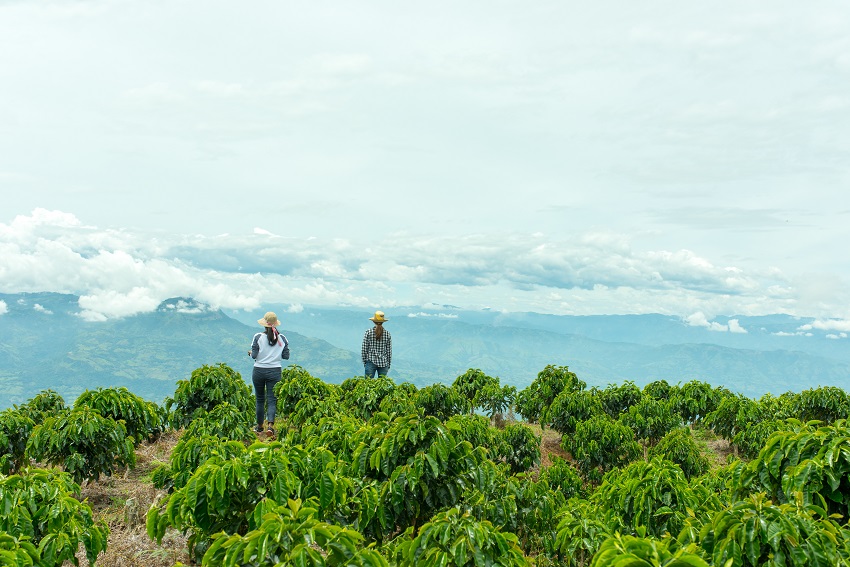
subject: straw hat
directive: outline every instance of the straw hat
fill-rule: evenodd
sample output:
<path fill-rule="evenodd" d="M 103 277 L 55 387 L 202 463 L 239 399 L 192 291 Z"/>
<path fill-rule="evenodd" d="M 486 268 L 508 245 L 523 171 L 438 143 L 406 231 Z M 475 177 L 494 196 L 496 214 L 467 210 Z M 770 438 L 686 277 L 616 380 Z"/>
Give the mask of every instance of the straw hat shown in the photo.
<path fill-rule="evenodd" d="M 384 313 L 381 311 L 376 311 L 374 316 L 368 319 L 376 323 L 382 323 L 388 321 L 385 317 Z"/>
<path fill-rule="evenodd" d="M 265 314 L 264 317 L 258 320 L 258 324 L 265 327 L 276 327 L 281 323 L 275 313 L 270 311 Z"/>

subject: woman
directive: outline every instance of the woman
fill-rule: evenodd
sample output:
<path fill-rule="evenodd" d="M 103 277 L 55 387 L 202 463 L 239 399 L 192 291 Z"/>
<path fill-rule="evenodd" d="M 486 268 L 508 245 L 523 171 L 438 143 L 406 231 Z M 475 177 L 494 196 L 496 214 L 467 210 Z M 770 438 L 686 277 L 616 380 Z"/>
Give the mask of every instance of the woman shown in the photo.
<path fill-rule="evenodd" d="M 365 331 L 361 349 L 361 357 L 364 365 L 366 378 L 373 378 L 376 373 L 380 376 L 386 376 L 390 368 L 392 355 L 392 345 L 390 333 L 383 328 L 383 323 L 387 321 L 382 311 L 376 311 L 374 316 L 369 319 L 374 323 L 374 327 Z"/>
<path fill-rule="evenodd" d="M 252 346 L 249 354 L 255 360 L 252 375 L 256 398 L 256 406 L 257 432 L 263 432 L 266 416 L 268 420 L 268 435 L 274 435 L 274 423 L 276 412 L 276 398 L 273 387 L 280 381 L 282 373 L 282 359 L 289 359 L 289 351 L 287 338 L 278 332 L 277 327 L 280 323 L 274 312 L 267 312 L 263 318 L 258 320 L 259 324 L 265 328 L 264 332 L 256 333 L 253 338 Z"/>

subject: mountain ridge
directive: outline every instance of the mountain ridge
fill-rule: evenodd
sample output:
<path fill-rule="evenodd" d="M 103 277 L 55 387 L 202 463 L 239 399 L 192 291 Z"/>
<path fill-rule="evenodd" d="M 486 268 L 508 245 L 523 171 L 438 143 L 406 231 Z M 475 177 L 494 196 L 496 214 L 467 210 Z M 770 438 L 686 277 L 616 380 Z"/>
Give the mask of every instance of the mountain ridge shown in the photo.
<path fill-rule="evenodd" d="M 714 343 L 645 344 L 595 338 L 611 327 L 629 324 L 645 343 L 656 342 L 683 322 L 662 315 L 606 316 L 577 320 L 562 316 L 470 312 L 443 307 L 428 314 L 420 308 L 396 308 L 389 315 L 388 329 L 393 333 L 394 357 L 391 373 L 397 382 L 408 381 L 422 387 L 435 382 L 450 383 L 469 368 L 476 368 L 522 390 L 547 364 L 568 366 L 592 387 L 631 380 L 640 385 L 659 378 L 671 383 L 701 380 L 755 397 L 767 392 L 780 393 L 824 385 L 846 386 L 850 380 L 850 362 L 817 353 L 833 351 L 831 344 L 806 351 L 782 349 L 735 348 Z M 213 309 L 191 298 L 171 298 L 150 312 L 104 321 L 86 321 L 77 296 L 65 293 L 0 294 L 8 309 L 0 317 L 0 408 L 22 403 L 43 389 L 52 388 L 72 402 L 83 390 L 109 386 L 125 386 L 141 396 L 159 402 L 173 394 L 177 380 L 187 379 L 193 370 L 205 364 L 227 363 L 249 383 L 253 361 L 246 354 L 257 327 L 257 314 Z M 363 373 L 358 351 L 363 331 L 371 326 L 368 312 L 346 308 L 305 307 L 301 312 L 287 314 L 285 305 L 270 305 L 282 317 L 282 330 L 292 344 L 292 362 L 320 378 L 334 383 Z M 777 314 L 773 327 L 800 326 L 800 320 Z M 585 335 L 565 332 L 568 328 L 582 330 L 582 325 L 598 329 Z M 608 334 L 612 338 L 628 337 L 627 327 Z M 759 342 L 745 336 L 743 343 L 768 344 L 768 336 Z"/>

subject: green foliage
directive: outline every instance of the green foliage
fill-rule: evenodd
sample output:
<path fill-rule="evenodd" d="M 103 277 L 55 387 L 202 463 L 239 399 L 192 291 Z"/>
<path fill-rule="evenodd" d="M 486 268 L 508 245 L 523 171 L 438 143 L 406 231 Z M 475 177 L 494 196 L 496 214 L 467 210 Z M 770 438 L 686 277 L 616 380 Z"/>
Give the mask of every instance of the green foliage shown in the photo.
<path fill-rule="evenodd" d="M 564 390 L 557 396 L 546 412 L 548 424 L 556 431 L 564 435 L 573 435 L 578 424 L 598 415 L 603 415 L 604 411 L 601 401 L 594 391 L 578 390 L 580 391 Z"/>
<path fill-rule="evenodd" d="M 534 434 L 530 428 L 521 424 L 509 424 L 504 429 L 497 432 L 500 438 L 497 451 L 497 457 L 503 460 L 509 467 L 512 474 L 523 472 L 538 464 L 541 458 L 540 445 L 541 437 Z"/>
<path fill-rule="evenodd" d="M 0 530 L 0 564 L 9 567 L 26 567 L 39 564 L 40 560 L 40 556 L 37 549 L 26 536 L 18 538 Z"/>
<path fill-rule="evenodd" d="M 397 384 L 395 388 L 381 400 L 379 410 L 387 414 L 406 415 L 417 412 L 417 407 L 414 401 L 414 396 L 418 389 L 415 385 L 405 382 L 406 383 Z"/>
<path fill-rule="evenodd" d="M 686 424 L 699 422 L 711 412 L 715 410 L 720 400 L 722 393 L 704 382 L 693 380 L 688 382 L 684 386 L 678 387 L 671 391 L 670 398 L 674 408 Z"/>
<path fill-rule="evenodd" d="M 469 402 L 470 408 L 474 409 L 481 406 L 479 398 L 484 389 L 490 386 L 498 386 L 499 382 L 498 378 L 494 378 L 487 375 L 479 369 L 470 369 L 463 374 L 457 377 L 451 386 L 454 389 Z"/>
<path fill-rule="evenodd" d="M 202 433 L 194 435 L 184 435 L 173 449 L 170 455 L 168 465 L 161 465 L 152 472 L 152 483 L 158 488 L 166 489 L 170 492 L 183 487 L 198 467 L 211 457 L 216 456 L 225 460 L 244 454 L 246 449 L 243 443 L 236 441 L 226 441 L 219 437 Z"/>
<path fill-rule="evenodd" d="M 631 381 L 627 381 L 622 384 L 610 384 L 604 389 L 597 392 L 605 412 L 614 419 L 618 419 L 620 415 L 626 411 L 641 400 L 642 394 L 641 390 Z"/>
<path fill-rule="evenodd" d="M 116 388 L 99 388 L 95 390 L 86 390 L 76 399 L 74 406 L 75 410 L 85 406 L 95 410 L 104 417 L 123 422 L 128 436 L 133 438 L 136 445 L 145 440 L 153 440 L 161 434 L 165 425 L 165 412 L 156 404 L 131 393 L 125 386 Z"/>
<path fill-rule="evenodd" d="M 507 491 L 516 501 L 516 521 L 503 527 L 517 535 L 520 545 L 527 555 L 553 557 L 558 553 L 555 544 L 557 533 L 556 529 L 559 511 L 565 504 L 567 500 L 563 492 L 553 487 L 542 477 L 536 482 L 527 474 L 512 476 L 506 487 Z"/>
<path fill-rule="evenodd" d="M 34 424 L 32 420 L 19 409 L 8 409 L 0 412 L 0 474 L 10 474 L 16 472 L 29 463 L 26 453 L 26 446 Z"/>
<path fill-rule="evenodd" d="M 35 427 L 27 444 L 27 454 L 34 460 L 54 465 L 60 465 L 79 483 L 85 480 L 97 480 L 102 475 L 111 476 L 114 471 L 127 467 L 135 467 L 135 455 L 132 437 L 128 439 L 124 424 L 104 417 L 96 411 L 84 405 L 69 412 L 46 418 L 42 424 Z"/>
<path fill-rule="evenodd" d="M 207 549 L 213 535 L 223 531 L 228 534 L 244 533 L 255 527 L 249 523 L 256 507 L 263 500 L 269 498 L 276 502 L 285 502 L 291 498 L 299 496 L 302 484 L 292 471 L 286 453 L 273 449 L 281 444 L 268 445 L 257 443 L 244 452 L 227 459 L 215 454 L 202 463 L 183 486 L 173 492 L 167 500 L 164 507 L 152 506 L 147 515 L 148 536 L 160 543 L 168 527 L 191 533 L 188 542 L 190 556 L 200 559 Z"/>
<path fill-rule="evenodd" d="M 805 503 L 823 503 L 830 513 L 838 513 L 846 518 L 850 516 L 850 426 L 846 420 L 838 420 L 833 425 L 817 427 L 815 422 L 805 424 L 790 418 L 787 422 L 787 430 L 775 432 L 755 460 L 750 461 L 736 488 L 742 491 L 757 492 L 763 491 L 773 500 L 780 503 L 793 502 L 797 492 L 802 493 Z"/>
<path fill-rule="evenodd" d="M 433 384 L 418 390 L 413 397 L 413 401 L 415 405 L 423 410 L 425 415 L 433 416 L 441 421 L 445 421 L 454 415 L 468 413 L 471 409 L 470 402 L 456 390 L 441 384 Z"/>
<path fill-rule="evenodd" d="M 183 428 L 195 417 L 199 409 L 208 412 L 215 408 L 219 403 L 227 402 L 243 411 L 251 413 L 255 407 L 255 400 L 251 389 L 242 378 L 240 374 L 222 362 L 216 365 L 205 365 L 193 371 L 189 380 L 178 380 L 174 397 L 165 399 L 165 407 L 171 414 L 171 423 L 174 428 Z"/>
<path fill-rule="evenodd" d="M 559 366 L 547 365 L 538 375 L 536 379 L 526 388 L 519 392 L 516 397 L 516 408 L 526 421 L 533 423 L 539 422 L 544 426 L 548 421 L 547 410 L 558 395 L 564 391 L 577 391 L 584 390 L 586 383 L 578 379 L 577 375 L 569 371 L 567 366 Z"/>
<path fill-rule="evenodd" d="M 454 505 L 463 492 L 475 486 L 475 478 L 487 456 L 483 448 L 474 448 L 466 441 L 458 441 L 436 417 L 416 414 L 391 418 L 385 414 L 379 413 L 363 428 L 355 434 L 354 440 L 357 444 L 347 475 L 352 478 L 362 478 L 376 482 L 380 504 L 375 518 L 362 518 L 361 530 L 369 524 L 369 531 L 379 537 L 421 522 L 438 510 Z"/>
<path fill-rule="evenodd" d="M 520 567 L 530 566 L 529 562 L 518 545 L 516 536 L 508 532 L 501 532 L 488 521 L 480 521 L 456 508 L 450 508 L 437 514 L 427 523 L 421 527 L 416 537 L 412 537 L 411 529 L 401 537 L 395 549 L 395 556 L 398 567 L 487 567 L 491 566 Z"/>
<path fill-rule="evenodd" d="M 555 545 L 562 563 L 566 567 L 586 567 L 604 541 L 614 533 L 604 516 L 604 510 L 584 499 L 573 498 L 560 510 Z"/>
<path fill-rule="evenodd" d="M 850 415 L 850 396 L 839 387 L 820 387 L 802 391 L 793 402 L 792 408 L 793 416 L 804 422 L 815 420 L 820 421 L 827 425 L 841 419 L 847 419 Z"/>
<path fill-rule="evenodd" d="M 681 420 L 678 414 L 674 412 L 669 403 L 645 395 L 620 415 L 620 421 L 634 431 L 636 438 L 648 445 L 653 445 L 675 428 L 681 425 Z"/>
<path fill-rule="evenodd" d="M 47 417 L 54 416 L 67 409 L 64 398 L 56 392 L 50 389 L 42 390 L 42 391 L 20 407 L 15 407 L 20 411 L 31 419 L 35 424 L 39 424 Z"/>
<path fill-rule="evenodd" d="M 282 370 L 282 379 L 275 385 L 274 390 L 277 400 L 277 414 L 285 418 L 294 412 L 298 403 L 304 399 L 319 401 L 338 398 L 338 388 L 315 377 L 298 365 L 290 365 Z"/>
<path fill-rule="evenodd" d="M 582 497 L 586 496 L 583 481 L 577 469 L 569 462 L 557 456 L 553 455 L 551 457 L 552 464 L 547 467 L 542 467 L 540 471 L 539 480 L 544 481 L 554 490 L 560 492 L 567 500 L 573 497 Z"/>
<path fill-rule="evenodd" d="M 451 386 L 469 402 L 470 410 L 481 409 L 489 416 L 506 413 L 512 407 L 516 394 L 516 388 L 512 386 L 501 386 L 498 378 L 490 377 L 478 369 L 470 369 L 465 373 L 457 377 Z"/>
<path fill-rule="evenodd" d="M 362 535 L 353 530 L 323 522 L 316 518 L 317 509 L 302 505 L 300 500 L 289 500 L 287 506 L 276 506 L 265 512 L 257 527 L 244 535 L 223 533 L 217 536 L 203 558 L 202 565 L 206 567 L 217 567 L 221 565 L 237 565 L 245 567 L 287 567 L 291 565 L 309 565 L 313 567 L 389 567 L 387 560 L 376 551 L 365 547 Z"/>
<path fill-rule="evenodd" d="M 375 378 L 356 377 L 345 380 L 340 386 L 340 393 L 341 403 L 350 409 L 352 414 L 367 420 L 374 414 L 380 411 L 380 406 L 383 399 L 394 391 L 396 387 L 392 379 L 385 376 L 379 376 Z"/>
<path fill-rule="evenodd" d="M 41 469 L 27 469 L 18 474 L 0 478 L 0 534 L 15 534 L 19 539 L 16 552 L 14 542 L 0 535 L 0 558 L 8 560 L 7 550 L 19 558 L 33 555 L 31 545 L 36 547 L 39 560 L 34 564 L 47 566 L 60 565 L 66 560 L 78 565 L 76 554 L 80 545 L 84 547 L 88 562 L 93 565 L 98 555 L 106 550 L 109 530 L 104 521 L 96 522 L 88 504 L 78 500 L 73 496 L 79 493 L 80 488 L 67 473 Z"/>
<path fill-rule="evenodd" d="M 621 469 L 613 470 L 606 474 L 601 485 L 591 497 L 591 502 L 616 514 L 625 533 L 637 534 L 642 526 L 652 536 L 660 537 L 666 533 L 677 535 L 682 528 L 689 509 L 698 509 L 702 504 L 679 466 L 669 461 L 659 458 L 655 458 L 649 461 L 636 461 Z"/>
<path fill-rule="evenodd" d="M 503 439 L 498 430 L 491 428 L 489 419 L 481 415 L 469 414 L 459 414 L 453 416 L 445 422 L 446 428 L 453 433 L 454 437 L 458 440 L 466 440 L 474 447 L 483 447 L 492 453 L 492 449 Z"/>
<path fill-rule="evenodd" d="M 743 567 L 830 567 L 848 564 L 848 533 L 816 506 L 804 504 L 800 495 L 791 503 L 776 505 L 765 495 L 758 493 L 737 502 L 714 515 L 710 522 L 704 525 L 699 537 L 699 545 L 715 565 L 731 565 Z"/>
<path fill-rule="evenodd" d="M 723 438 L 730 441 L 740 432 L 761 421 L 763 417 L 759 403 L 752 400 L 742 395 L 725 396 L 719 403 L 716 409 L 710 412 L 705 418 L 704 425 Z"/>
<path fill-rule="evenodd" d="M 670 396 L 672 388 L 666 380 L 656 380 L 645 385 L 642 392 L 646 395 L 658 400 L 667 400 Z"/>
<path fill-rule="evenodd" d="M 208 412 L 201 409 L 195 411 L 195 417 L 185 430 L 183 437 L 212 436 L 227 440 L 246 441 L 253 440 L 257 437 L 252 429 L 254 415 L 243 411 L 227 402 L 222 402 Z"/>
<path fill-rule="evenodd" d="M 591 481 L 599 480 L 602 473 L 625 465 L 639 457 L 642 449 L 634 439 L 634 432 L 628 427 L 604 414 L 593 417 L 587 421 L 579 423 L 573 436 L 569 437 L 565 436 L 562 440 L 562 448 L 571 453 L 584 477 Z"/>
<path fill-rule="evenodd" d="M 732 444 L 737 448 L 741 456 L 750 460 L 755 459 L 767 443 L 767 441 L 775 432 L 783 430 L 786 426 L 786 422 L 777 420 L 765 420 L 756 423 L 736 433 L 732 440 Z"/>
<path fill-rule="evenodd" d="M 615 534 L 603 542 L 593 560 L 590 567 L 711 567 L 700 555 L 695 545 L 676 549 L 675 541 L 668 539 L 660 540 L 639 536 Z"/>
<path fill-rule="evenodd" d="M 681 427 L 671 431 L 664 436 L 658 444 L 650 449 L 648 453 L 648 458 L 660 457 L 666 460 L 677 464 L 688 479 L 700 476 L 709 470 L 710 462 L 707 457 L 703 455 L 699 447 L 693 438 L 688 428 Z"/>

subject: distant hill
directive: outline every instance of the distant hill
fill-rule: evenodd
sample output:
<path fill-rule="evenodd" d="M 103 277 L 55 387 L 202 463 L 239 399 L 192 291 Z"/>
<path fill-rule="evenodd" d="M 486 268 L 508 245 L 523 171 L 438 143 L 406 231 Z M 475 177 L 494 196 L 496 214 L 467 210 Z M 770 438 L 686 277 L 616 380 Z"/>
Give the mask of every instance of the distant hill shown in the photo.
<path fill-rule="evenodd" d="M 847 341 L 831 341 L 818 337 L 777 336 L 770 333 L 792 331 L 802 322 L 779 314 L 772 323 L 774 330 L 735 335 L 692 328 L 673 318 L 651 315 L 583 318 L 438 309 L 426 313 L 420 308 L 394 310 L 386 327 L 393 333 L 394 359 L 391 372 L 396 382 L 409 381 L 421 386 L 437 382 L 450 383 L 469 368 L 478 368 L 520 389 L 528 385 L 547 364 L 567 365 L 589 384 L 601 386 L 631 380 L 640 385 L 659 378 L 672 383 L 698 379 L 755 397 L 767 391 L 778 393 L 822 385 L 850 386 L 850 364 L 845 353 Z M 51 293 L 0 294 L 8 309 L 0 317 L 0 409 L 24 402 L 44 388 L 53 388 L 71 403 L 82 391 L 102 386 L 123 386 L 148 399 L 159 402 L 173 394 L 176 383 L 204 364 L 227 363 L 249 383 L 253 361 L 246 355 L 260 314 L 214 310 L 185 297 L 165 301 L 153 312 L 110 321 L 84 321 L 77 296 Z M 357 310 L 308 307 L 298 313 L 286 313 L 284 305 L 266 307 L 276 310 L 283 320 L 282 329 L 292 344 L 291 363 L 300 365 L 319 378 L 336 383 L 363 372 L 358 352 L 363 333 L 370 325 L 368 313 Z M 772 348 L 778 345 L 804 345 L 811 338 L 809 351 Z"/>

